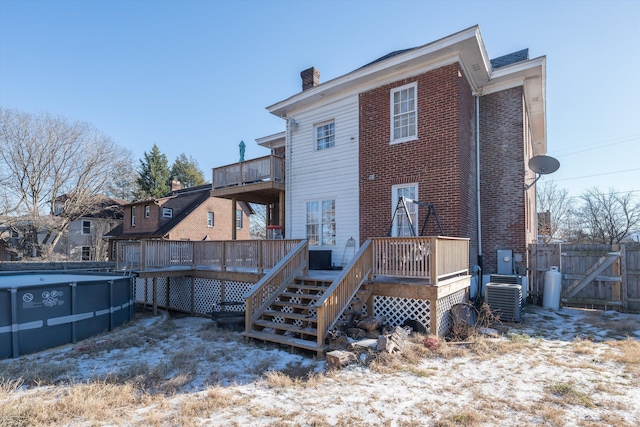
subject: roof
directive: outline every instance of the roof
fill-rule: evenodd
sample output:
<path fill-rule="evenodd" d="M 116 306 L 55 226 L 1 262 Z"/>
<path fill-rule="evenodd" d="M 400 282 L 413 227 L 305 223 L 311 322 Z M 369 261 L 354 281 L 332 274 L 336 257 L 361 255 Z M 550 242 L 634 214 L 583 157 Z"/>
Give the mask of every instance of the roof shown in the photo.
<path fill-rule="evenodd" d="M 519 51 L 514 52 L 491 60 L 491 65 L 494 70 L 502 67 L 514 64 L 518 62 L 529 60 L 529 56 L 528 47 Z"/>
<path fill-rule="evenodd" d="M 396 56 L 409 51 L 416 49 L 415 46 L 414 48 L 410 48 L 406 49 L 398 50 L 391 52 L 361 67 L 362 68 L 372 65 L 385 60 Z"/>

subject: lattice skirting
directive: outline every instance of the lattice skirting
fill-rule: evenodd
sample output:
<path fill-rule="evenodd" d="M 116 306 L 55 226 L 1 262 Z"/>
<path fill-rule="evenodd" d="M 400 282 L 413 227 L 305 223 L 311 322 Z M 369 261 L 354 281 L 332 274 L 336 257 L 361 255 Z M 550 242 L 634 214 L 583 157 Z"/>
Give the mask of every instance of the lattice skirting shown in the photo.
<path fill-rule="evenodd" d="M 224 301 L 242 302 L 242 305 L 233 309 L 244 310 L 244 295 L 254 284 L 245 282 L 225 281 L 210 279 L 194 278 L 192 293 L 191 278 L 181 277 L 165 278 L 159 276 L 156 280 L 157 303 L 159 307 L 195 313 L 195 314 L 208 315 L 215 310 L 220 310 L 220 302 L 224 293 Z M 149 305 L 153 305 L 153 282 L 151 278 L 135 278 L 135 292 L 136 302 Z"/>
<path fill-rule="evenodd" d="M 438 300 L 435 304 L 436 307 L 431 307 L 430 301 L 426 300 L 394 297 L 378 296 L 374 296 L 373 313 L 376 316 L 385 316 L 387 323 L 391 326 L 396 326 L 401 325 L 407 320 L 414 320 L 419 322 L 431 331 L 436 330 L 439 336 L 444 336 L 448 333 L 452 326 L 452 322 L 450 314 L 450 310 L 452 306 L 458 303 L 464 302 L 466 298 L 466 290 L 463 289 Z M 435 321 L 435 325 L 431 324 Z"/>

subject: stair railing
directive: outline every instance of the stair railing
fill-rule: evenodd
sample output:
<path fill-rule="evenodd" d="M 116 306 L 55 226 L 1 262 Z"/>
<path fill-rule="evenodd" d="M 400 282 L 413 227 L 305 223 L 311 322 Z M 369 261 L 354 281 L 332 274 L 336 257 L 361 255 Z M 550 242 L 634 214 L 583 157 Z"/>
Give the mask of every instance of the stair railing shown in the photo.
<path fill-rule="evenodd" d="M 245 294 L 246 315 L 245 316 L 245 327 L 247 332 L 252 330 L 254 323 L 270 305 L 286 286 L 297 276 L 302 274 L 306 276 L 308 267 L 308 247 L 307 240 L 302 240 L 283 258 L 257 283 Z"/>
<path fill-rule="evenodd" d="M 319 349 L 324 346 L 324 340 L 327 333 L 336 323 L 340 315 L 348 306 L 363 282 L 368 279 L 372 279 L 371 275 L 373 266 L 373 253 L 371 241 L 367 240 L 361 247 L 349 263 L 342 271 L 339 277 L 329 286 L 320 299 L 316 302 L 317 316 L 317 344 Z"/>

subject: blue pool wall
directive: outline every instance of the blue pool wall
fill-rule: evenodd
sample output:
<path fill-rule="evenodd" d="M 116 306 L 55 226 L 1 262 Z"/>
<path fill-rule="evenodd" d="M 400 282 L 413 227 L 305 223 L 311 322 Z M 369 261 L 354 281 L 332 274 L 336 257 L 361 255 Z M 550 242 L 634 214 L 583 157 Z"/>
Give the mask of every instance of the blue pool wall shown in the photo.
<path fill-rule="evenodd" d="M 39 272 L 4 273 L 0 272 L 0 359 L 32 353 L 85 339 L 113 329 L 129 321 L 134 317 L 135 307 L 132 278 L 94 273 Z"/>

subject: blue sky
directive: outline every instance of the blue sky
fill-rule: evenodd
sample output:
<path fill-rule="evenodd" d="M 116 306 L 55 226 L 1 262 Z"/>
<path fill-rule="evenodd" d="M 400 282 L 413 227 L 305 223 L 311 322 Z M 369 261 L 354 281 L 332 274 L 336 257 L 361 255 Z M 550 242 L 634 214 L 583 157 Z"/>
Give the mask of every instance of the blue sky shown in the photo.
<path fill-rule="evenodd" d="M 561 170 L 547 178 L 576 196 L 591 186 L 640 194 L 640 1 L 330 1 L 101 0 L 71 1 L 0 0 L 0 106 L 36 113 L 44 111 L 91 123 L 139 158 L 156 143 L 172 162 L 181 152 L 196 158 L 210 180 L 210 168 L 238 161 L 238 145 L 242 139 L 247 144 L 246 159 L 268 154 L 254 139 L 284 130 L 284 121 L 269 114 L 264 108 L 301 91 L 300 71 L 313 65 L 320 70 L 322 83 L 349 72 L 393 50 L 422 45 L 477 24 L 491 58 L 529 47 L 531 58 L 547 55 L 547 128 L 548 154 L 560 159 Z"/>

